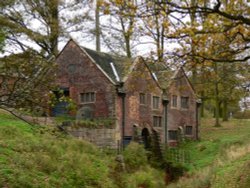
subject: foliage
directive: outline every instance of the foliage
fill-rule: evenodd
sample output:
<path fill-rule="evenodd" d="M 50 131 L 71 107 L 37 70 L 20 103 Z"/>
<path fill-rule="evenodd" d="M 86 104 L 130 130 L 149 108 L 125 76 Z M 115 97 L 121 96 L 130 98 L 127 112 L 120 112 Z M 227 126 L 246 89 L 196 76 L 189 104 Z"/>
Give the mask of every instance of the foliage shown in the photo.
<path fill-rule="evenodd" d="M 164 187 L 163 175 L 164 174 L 159 171 L 155 169 L 151 168 L 147 166 L 133 173 L 125 174 L 123 178 L 124 186 L 126 188 L 135 188 L 142 187 L 149 188 Z"/>
<path fill-rule="evenodd" d="M 102 152 L 92 145 L 86 142 L 74 139 L 61 134 L 50 128 L 32 127 L 14 118 L 8 114 L 1 114 L 0 133 L 0 151 L 1 155 L 0 160 L 0 183 L 1 187 L 7 186 L 10 187 L 88 187 L 113 187 L 111 179 L 109 177 L 109 159 Z"/>
<path fill-rule="evenodd" d="M 33 111 L 42 110 L 45 114 L 48 107 L 48 91 L 52 88 L 53 84 L 53 66 L 52 62 L 45 60 L 34 51 L 26 51 L 25 53 L 17 54 L 6 57 L 0 59 L 0 98 L 1 96 L 0 108 L 7 109 L 21 109 L 27 111 Z"/>
<path fill-rule="evenodd" d="M 199 187 L 234 187 L 237 183 L 240 188 L 242 182 L 242 186 L 245 185 L 248 180 L 247 178 L 241 170 L 240 166 L 248 163 L 250 150 L 249 149 L 250 138 L 249 135 L 250 125 L 248 120 L 236 120 L 232 119 L 228 122 L 222 122 L 222 128 L 217 128 L 213 127 L 213 121 L 210 119 L 203 119 L 201 129 L 201 136 L 202 140 L 198 142 L 187 142 L 180 146 L 180 149 L 184 150 L 189 152 L 190 164 L 184 164 L 189 170 L 178 182 L 170 184 L 168 187 L 188 187 L 192 188 Z M 237 181 L 242 177 L 242 181 Z"/>
<path fill-rule="evenodd" d="M 104 42 L 104 43 L 113 53 L 117 53 L 120 55 L 125 53 L 127 57 L 131 58 L 133 54 L 133 49 L 136 43 L 137 31 L 136 23 L 137 23 L 136 17 L 137 11 L 137 1 L 131 0 L 133 1 L 127 1 L 107 0 L 109 1 L 103 0 L 105 1 L 100 1 L 101 3 L 100 2 L 101 9 L 104 14 L 104 15 L 108 15 L 109 19 L 113 19 L 116 24 L 109 24 L 109 27 L 106 26 L 106 23 L 101 25 L 102 31 L 104 34 L 102 35 Z"/>
<path fill-rule="evenodd" d="M 49 99 L 48 104 L 49 104 L 51 108 L 52 107 L 56 106 L 59 103 L 63 102 L 67 104 L 66 108 L 68 112 L 75 113 L 75 112 L 77 108 L 77 106 L 75 102 L 69 97 L 64 95 L 64 91 L 61 89 L 57 87 L 52 89 L 54 90 L 52 91 L 50 91 L 48 95 L 49 95 Z"/>
<path fill-rule="evenodd" d="M 2 51 L 5 43 L 4 40 L 5 42 L 5 34 L 1 29 L 0 31 L 0 53 Z"/>
<path fill-rule="evenodd" d="M 34 1 L 28 0 L 20 1 L 12 0 L 5 3 L 1 3 L 0 8 L 0 18 L 1 28 L 3 28 L 7 31 L 8 35 L 8 44 L 13 45 L 23 51 L 26 51 L 30 46 L 36 50 L 38 50 L 45 57 L 55 57 L 58 53 L 57 49 L 58 45 L 59 37 L 68 32 L 82 30 L 83 22 L 88 16 L 81 11 L 76 11 L 82 9 L 86 5 L 86 1 L 81 2 L 76 0 L 72 1 L 46 0 L 42 0 Z M 33 45 L 29 45 L 27 41 L 31 43 Z"/>
<path fill-rule="evenodd" d="M 126 147 L 123 153 L 124 154 L 124 158 L 127 170 L 130 172 L 133 172 L 137 170 L 146 165 L 148 161 L 147 160 L 147 152 L 144 148 L 143 145 L 137 144 L 139 143 L 132 142 Z"/>
<path fill-rule="evenodd" d="M 87 120 L 77 120 L 73 122 L 72 127 L 73 128 L 79 128 L 83 127 L 88 128 L 114 128 L 115 126 L 115 120 L 112 118 L 97 118 L 99 119 Z"/>

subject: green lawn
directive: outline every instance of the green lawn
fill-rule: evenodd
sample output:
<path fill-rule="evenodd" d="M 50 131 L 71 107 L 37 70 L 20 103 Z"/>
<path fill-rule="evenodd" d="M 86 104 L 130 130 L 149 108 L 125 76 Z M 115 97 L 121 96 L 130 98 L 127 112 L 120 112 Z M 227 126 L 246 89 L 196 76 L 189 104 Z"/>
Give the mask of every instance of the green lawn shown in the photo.
<path fill-rule="evenodd" d="M 200 141 L 196 142 L 188 141 L 182 144 L 180 150 L 184 150 L 189 160 L 182 164 L 188 169 L 187 176 L 182 178 L 176 183 L 169 186 L 170 187 L 211 187 L 221 188 L 234 187 L 250 187 L 250 178 L 248 174 L 250 173 L 250 168 L 245 168 L 250 166 L 250 120 L 240 120 L 232 119 L 228 122 L 222 122 L 222 127 L 214 127 L 214 121 L 210 118 L 202 119 L 200 130 Z"/>
<path fill-rule="evenodd" d="M 191 167 L 193 169 L 202 168 L 212 164 L 215 159 L 224 152 L 225 149 L 232 145 L 242 145 L 246 143 L 250 143 L 250 120 L 237 120 L 233 119 L 228 122 L 222 122 L 222 127 L 213 127 L 214 123 L 212 119 L 203 119 L 201 124 L 200 131 L 200 142 L 188 142 L 182 146 L 190 157 Z"/>

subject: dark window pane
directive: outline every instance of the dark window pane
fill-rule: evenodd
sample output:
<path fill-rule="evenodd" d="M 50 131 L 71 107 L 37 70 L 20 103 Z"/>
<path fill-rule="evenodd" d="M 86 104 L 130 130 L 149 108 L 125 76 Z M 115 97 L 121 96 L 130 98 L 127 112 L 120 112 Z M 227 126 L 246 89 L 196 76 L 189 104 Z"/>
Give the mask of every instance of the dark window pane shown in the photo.
<path fill-rule="evenodd" d="M 89 92 L 87 93 L 81 93 L 80 95 L 80 99 L 82 103 L 94 102 L 95 100 L 95 93 L 93 92 Z"/>
<path fill-rule="evenodd" d="M 162 120 L 161 116 L 153 116 L 153 126 L 156 127 L 161 127 Z"/>
<path fill-rule="evenodd" d="M 170 130 L 168 131 L 169 135 L 169 140 L 177 140 L 177 130 Z"/>
<path fill-rule="evenodd" d="M 188 135 L 192 135 L 192 128 L 194 127 L 190 126 L 186 126 L 185 129 L 185 134 Z"/>

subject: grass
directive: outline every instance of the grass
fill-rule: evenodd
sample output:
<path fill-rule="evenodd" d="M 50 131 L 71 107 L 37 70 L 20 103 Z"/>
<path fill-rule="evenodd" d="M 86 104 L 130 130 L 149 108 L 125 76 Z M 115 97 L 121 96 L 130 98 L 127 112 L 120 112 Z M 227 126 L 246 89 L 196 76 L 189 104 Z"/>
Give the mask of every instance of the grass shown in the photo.
<path fill-rule="evenodd" d="M 126 161 L 126 169 L 121 168 L 121 163 L 115 160 L 116 154 L 106 150 L 102 150 L 87 142 L 62 134 L 51 127 L 39 126 L 31 126 L 15 118 L 7 113 L 0 111 L 0 187 L 23 187 L 27 188 L 40 187 L 42 188 L 47 187 L 69 188 L 73 187 L 94 188 L 128 188 L 142 186 L 147 186 L 147 188 L 164 187 L 164 172 L 151 167 L 146 161 L 142 162 L 141 158 L 148 159 L 145 155 L 141 156 L 140 160 L 132 160 L 132 158 L 137 159 L 139 155 L 146 152 L 142 145 L 137 144 L 127 148 L 124 154 L 124 161 Z"/>
<path fill-rule="evenodd" d="M 210 118 L 206 118 L 202 120 L 200 131 L 201 131 L 201 139 L 197 142 L 187 141 L 181 145 L 180 149 L 185 151 L 189 158 L 188 162 L 182 165 L 188 169 L 186 176 L 181 178 L 178 182 L 170 185 L 169 187 L 193 187 L 191 188 L 200 187 L 214 187 L 218 188 L 229 187 L 250 187 L 250 178 L 249 176 L 250 168 L 246 168 L 246 166 L 250 167 L 250 120 L 244 119 L 240 120 L 232 119 L 228 122 L 222 122 L 222 127 L 214 127 L 214 121 Z"/>
<path fill-rule="evenodd" d="M 112 187 L 112 180 L 109 176 L 109 166 L 112 160 L 97 148 L 86 142 L 69 137 L 49 128 L 35 126 L 31 126 L 21 121 L 6 113 L 0 112 L 0 187 L 106 187 Z"/>
<path fill-rule="evenodd" d="M 115 154 L 104 152 L 91 144 L 71 137 L 63 134 L 49 127 L 31 126 L 19 120 L 7 113 L 0 111 L 0 187 L 85 187 L 89 188 L 100 187 L 142 187 L 164 187 L 163 177 L 164 177 L 163 171 L 158 170 L 151 167 L 148 164 L 140 166 L 143 160 L 138 161 L 139 167 L 132 171 L 123 172 L 115 161 Z M 193 188 L 201 188 L 212 187 L 216 188 L 239 187 L 246 188 L 250 187 L 250 120 L 236 120 L 232 119 L 228 122 L 222 122 L 222 127 L 216 128 L 211 118 L 202 119 L 201 128 L 201 140 L 197 142 L 188 141 L 182 144 L 179 149 L 185 152 L 188 156 L 188 160 L 183 165 L 189 171 L 178 181 L 169 185 L 168 187 Z M 137 147 L 127 152 L 128 156 L 124 155 L 127 162 L 126 168 L 130 168 L 128 160 L 132 157 L 137 156 L 137 149 L 142 153 Z M 135 162 L 135 160 L 129 160 Z"/>

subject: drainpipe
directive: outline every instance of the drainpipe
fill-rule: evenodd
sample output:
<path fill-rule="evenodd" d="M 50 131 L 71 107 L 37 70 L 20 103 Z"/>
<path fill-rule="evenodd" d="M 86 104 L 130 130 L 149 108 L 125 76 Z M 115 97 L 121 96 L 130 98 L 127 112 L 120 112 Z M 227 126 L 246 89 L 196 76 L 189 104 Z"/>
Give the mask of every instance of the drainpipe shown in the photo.
<path fill-rule="evenodd" d="M 200 119 L 200 107 L 202 103 L 202 102 L 199 98 L 196 102 L 196 137 L 195 135 L 196 140 L 199 140 L 199 133 Z"/>
<path fill-rule="evenodd" d="M 123 151 L 124 149 L 124 145 L 125 129 L 125 100 L 126 94 L 123 86 L 124 84 L 124 82 L 120 82 L 117 86 L 117 93 L 120 98 L 121 96 L 122 102 L 122 121 L 121 125 L 122 129 L 121 142 L 121 147 Z"/>
<path fill-rule="evenodd" d="M 167 91 L 163 90 L 163 94 L 162 103 L 164 107 L 164 138 L 165 146 L 169 145 L 168 144 L 168 121 L 167 114 L 168 116 L 168 112 L 167 108 L 168 110 L 168 105 L 169 101 L 167 97 L 166 92 Z"/>

